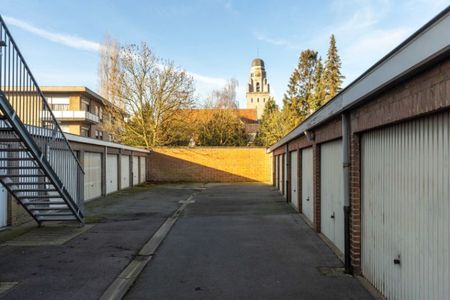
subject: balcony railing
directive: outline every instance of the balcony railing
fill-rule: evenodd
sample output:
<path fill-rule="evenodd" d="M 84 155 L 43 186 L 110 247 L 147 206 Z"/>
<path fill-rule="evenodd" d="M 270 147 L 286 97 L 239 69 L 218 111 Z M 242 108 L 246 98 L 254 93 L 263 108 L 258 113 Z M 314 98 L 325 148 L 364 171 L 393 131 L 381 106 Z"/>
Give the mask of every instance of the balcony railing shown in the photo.
<path fill-rule="evenodd" d="M 70 110 L 66 111 L 53 111 L 53 114 L 55 118 L 59 121 L 84 121 L 95 124 L 99 123 L 99 117 L 96 115 L 86 111 L 73 111 Z M 42 117 L 45 118 L 49 116 L 43 112 L 43 113 Z"/>

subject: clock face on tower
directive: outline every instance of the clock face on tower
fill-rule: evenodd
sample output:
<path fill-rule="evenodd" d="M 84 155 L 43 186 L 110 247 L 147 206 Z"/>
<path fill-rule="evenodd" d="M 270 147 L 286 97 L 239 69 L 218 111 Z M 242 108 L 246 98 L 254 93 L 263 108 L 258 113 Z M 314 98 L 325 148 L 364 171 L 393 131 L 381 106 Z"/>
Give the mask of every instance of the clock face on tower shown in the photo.
<path fill-rule="evenodd" d="M 259 72 L 255 72 L 255 76 L 257 77 L 260 77 L 261 75 L 261 73 Z"/>

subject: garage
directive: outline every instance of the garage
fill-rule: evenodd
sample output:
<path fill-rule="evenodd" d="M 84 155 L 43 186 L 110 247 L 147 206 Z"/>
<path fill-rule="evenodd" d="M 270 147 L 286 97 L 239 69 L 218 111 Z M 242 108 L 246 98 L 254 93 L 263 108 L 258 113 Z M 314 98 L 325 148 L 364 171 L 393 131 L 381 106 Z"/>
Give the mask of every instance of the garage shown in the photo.
<path fill-rule="evenodd" d="M 101 179 L 102 175 L 101 170 L 101 153 L 94 153 L 86 152 L 84 155 L 84 169 L 85 173 L 84 180 L 84 197 L 85 201 L 87 201 L 101 196 Z"/>
<path fill-rule="evenodd" d="M 106 193 L 108 194 L 114 192 L 118 190 L 118 155 L 114 154 L 109 154 L 107 155 L 106 164 Z"/>
<path fill-rule="evenodd" d="M 449 255 L 450 247 L 449 223 L 450 200 L 449 188 L 450 176 L 450 112 L 441 114 L 362 134 L 361 147 L 362 247 L 362 272 L 367 279 L 389 299 L 446 299 L 450 293 L 449 286 L 449 276 L 450 264 Z"/>
<path fill-rule="evenodd" d="M 309 148 L 301 149 L 302 153 L 302 164 L 301 168 L 302 172 L 302 212 L 310 222 L 314 222 L 314 205 L 313 182 L 313 151 L 311 147 Z"/>
<path fill-rule="evenodd" d="M 278 156 L 275 156 L 275 167 L 274 165 L 275 169 L 275 185 L 278 189 L 279 187 L 279 165 Z"/>
<path fill-rule="evenodd" d="M 132 159 L 132 184 L 133 186 L 138 184 L 139 182 L 139 157 L 135 156 L 133 156 Z"/>
<path fill-rule="evenodd" d="M 294 151 L 290 153 L 291 171 L 290 173 L 291 185 L 290 201 L 292 206 L 298 211 L 299 210 L 298 199 L 298 151 Z"/>
<path fill-rule="evenodd" d="M 282 172 L 283 172 L 282 155 L 279 155 L 278 158 L 278 188 L 280 192 L 282 192 L 283 182 Z"/>
<path fill-rule="evenodd" d="M 6 226 L 7 224 L 7 193 L 4 187 L 0 183 L 0 228 Z"/>
<path fill-rule="evenodd" d="M 130 186 L 130 161 L 129 156 L 125 155 L 121 155 L 120 157 L 121 171 L 121 176 L 120 180 L 121 184 L 121 189 L 126 188 Z"/>
<path fill-rule="evenodd" d="M 142 183 L 146 182 L 146 157 L 141 156 L 140 158 L 139 156 L 140 170 L 140 178 L 139 182 Z"/>
<path fill-rule="evenodd" d="M 285 198 L 286 198 L 287 192 L 287 188 L 288 168 L 286 167 L 287 163 L 287 155 L 285 154 L 283 154 L 283 160 L 282 158 L 283 164 L 283 182 L 282 193 Z"/>
<path fill-rule="evenodd" d="M 342 146 L 342 140 L 333 141 L 321 144 L 320 159 L 321 164 L 320 169 L 320 178 L 321 232 L 339 249 L 341 253 L 344 253 L 345 242 L 344 235 L 344 213 L 343 209 L 344 205 L 343 180 L 343 174 L 342 161 L 343 157 Z"/>

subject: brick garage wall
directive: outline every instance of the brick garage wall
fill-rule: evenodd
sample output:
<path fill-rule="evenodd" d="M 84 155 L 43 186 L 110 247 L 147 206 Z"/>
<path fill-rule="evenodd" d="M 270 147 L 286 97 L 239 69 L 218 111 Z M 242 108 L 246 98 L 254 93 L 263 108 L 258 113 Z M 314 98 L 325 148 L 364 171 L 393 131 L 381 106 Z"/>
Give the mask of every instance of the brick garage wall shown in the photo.
<path fill-rule="evenodd" d="M 231 147 L 199 147 L 195 148 L 179 147 L 175 148 L 157 148 L 153 149 L 147 160 L 147 180 L 155 182 L 259 182 L 272 183 L 272 154 L 267 154 L 265 148 Z"/>

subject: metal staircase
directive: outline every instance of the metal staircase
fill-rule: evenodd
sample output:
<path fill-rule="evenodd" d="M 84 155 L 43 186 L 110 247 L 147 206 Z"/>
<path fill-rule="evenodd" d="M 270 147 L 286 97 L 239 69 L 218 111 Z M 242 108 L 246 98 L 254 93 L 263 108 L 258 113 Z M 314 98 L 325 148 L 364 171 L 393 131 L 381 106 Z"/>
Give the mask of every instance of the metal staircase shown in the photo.
<path fill-rule="evenodd" d="M 82 168 L 74 152 L 71 148 L 49 106 L 3 20 L 0 15 L 0 182 L 38 223 L 49 221 L 75 221 L 83 224 Z"/>

